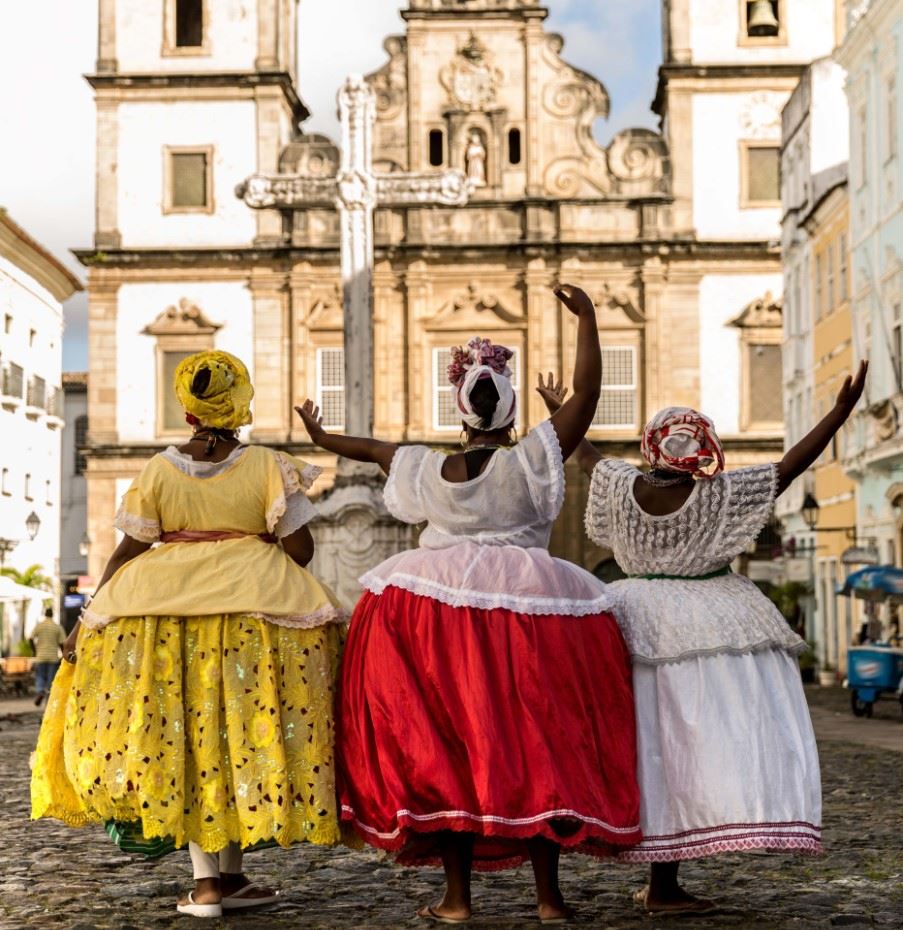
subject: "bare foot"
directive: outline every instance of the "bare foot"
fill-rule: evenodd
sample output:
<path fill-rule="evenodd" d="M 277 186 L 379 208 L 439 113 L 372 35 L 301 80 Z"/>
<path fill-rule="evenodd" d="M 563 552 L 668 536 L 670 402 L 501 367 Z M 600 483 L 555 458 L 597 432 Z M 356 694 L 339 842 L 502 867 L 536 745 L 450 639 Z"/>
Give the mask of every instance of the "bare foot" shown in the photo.
<path fill-rule="evenodd" d="M 230 873 L 220 873 L 220 885 L 223 898 L 231 897 L 243 889 L 253 884 L 254 888 L 249 888 L 247 892 L 242 895 L 242 899 L 250 902 L 257 899 L 270 899 L 278 893 L 272 889 L 252 883 L 243 873 L 238 874 Z"/>
<path fill-rule="evenodd" d="M 553 904 L 544 903 L 539 905 L 538 909 L 540 922 L 545 924 L 552 923 L 564 923 L 573 920 L 576 916 L 576 912 L 565 904 L 563 900 L 559 903 Z"/>
<path fill-rule="evenodd" d="M 650 886 L 646 886 L 634 895 L 634 901 L 644 907 L 649 913 L 703 913 L 714 910 L 716 906 L 713 901 L 700 898 L 691 894 L 678 885 L 666 890 L 656 889 L 654 895 Z"/>
<path fill-rule="evenodd" d="M 221 904 L 222 896 L 218 879 L 202 879 L 195 882 L 195 887 L 191 895 L 191 901 L 187 894 L 180 897 L 177 903 L 181 906 L 185 906 L 193 903 L 202 905 L 209 904 Z"/>
<path fill-rule="evenodd" d="M 450 906 L 443 901 L 438 904 L 432 906 L 428 905 L 418 910 L 417 916 L 423 919 L 430 920 L 435 922 L 462 923 L 470 920 L 472 915 L 470 906 Z"/>

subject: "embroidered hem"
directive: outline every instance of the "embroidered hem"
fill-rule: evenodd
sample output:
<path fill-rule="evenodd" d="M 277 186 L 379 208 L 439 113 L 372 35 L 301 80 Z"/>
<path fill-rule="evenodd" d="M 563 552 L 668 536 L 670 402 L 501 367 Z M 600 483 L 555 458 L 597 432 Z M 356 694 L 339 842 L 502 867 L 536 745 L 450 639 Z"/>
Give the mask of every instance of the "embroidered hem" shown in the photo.
<path fill-rule="evenodd" d="M 334 623 L 344 624 L 348 622 L 349 616 L 348 612 L 342 608 L 331 605 L 326 605 L 309 614 L 289 615 L 276 615 L 249 611 L 233 612 L 233 615 L 261 620 L 277 626 L 294 629 L 312 629 Z M 82 614 L 81 621 L 86 628 L 94 630 L 103 628 L 115 621 L 124 618 L 97 614 L 88 607 Z"/>
<path fill-rule="evenodd" d="M 777 852 L 786 851 L 809 855 L 820 855 L 823 851 L 820 827 L 806 822 L 787 822 L 740 824 L 732 824 L 687 831 L 667 836 L 645 837 L 637 847 L 616 854 L 619 861 L 632 863 L 671 862 L 708 857 L 714 855 L 764 849 Z"/>
<path fill-rule="evenodd" d="M 485 610 L 505 609 L 513 612 L 531 615 L 551 615 L 580 617 L 613 612 L 613 599 L 606 594 L 591 600 L 559 599 L 486 592 L 448 586 L 416 576 L 393 572 L 388 578 L 381 578 L 372 571 L 359 578 L 361 586 L 375 595 L 381 595 L 389 587 L 396 587 L 414 595 L 430 598 L 452 607 L 459 608 L 467 607 Z"/>
<path fill-rule="evenodd" d="M 788 642 L 775 639 L 768 639 L 760 642 L 741 646 L 721 646 L 693 649 L 671 656 L 632 654 L 631 658 L 633 662 L 645 665 L 656 666 L 679 663 L 693 658 L 707 658 L 722 655 L 749 655 L 774 650 L 784 651 L 793 656 L 797 656 L 806 651 L 808 647 L 805 642 Z"/>

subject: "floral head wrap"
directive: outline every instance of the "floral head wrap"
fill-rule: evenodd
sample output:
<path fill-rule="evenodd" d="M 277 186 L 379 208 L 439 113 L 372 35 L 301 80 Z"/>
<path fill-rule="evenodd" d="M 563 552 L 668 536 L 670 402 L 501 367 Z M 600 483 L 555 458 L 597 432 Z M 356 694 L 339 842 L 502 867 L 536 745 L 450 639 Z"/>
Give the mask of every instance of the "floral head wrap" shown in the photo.
<path fill-rule="evenodd" d="M 174 378 L 174 388 L 179 401 L 188 414 L 192 416 L 205 426 L 220 429 L 235 430 L 252 422 L 250 404 L 254 394 L 247 369 L 239 359 L 228 353 L 220 351 L 204 351 L 184 359 L 177 367 Z M 209 371 L 209 377 L 197 377 Z"/>
<path fill-rule="evenodd" d="M 669 407 L 659 412 L 645 427 L 642 440 L 642 454 L 651 467 L 673 471 L 689 473 L 698 478 L 713 478 L 724 470 L 724 457 L 722 445 L 711 419 L 691 408 L 681 407 Z M 706 470 L 713 465 L 711 472 Z"/>
<path fill-rule="evenodd" d="M 448 379 L 456 388 L 456 401 L 463 420 L 470 428 L 488 431 L 494 431 L 512 425 L 516 416 L 516 396 L 511 382 L 512 374 L 508 364 L 514 353 L 506 347 L 492 344 L 490 340 L 474 337 L 463 347 L 454 347 L 451 351 L 452 361 L 448 368 Z M 470 401 L 470 395 L 475 385 L 482 379 L 491 379 L 499 395 L 499 401 L 488 429 L 482 425 L 483 417 L 475 412 Z"/>

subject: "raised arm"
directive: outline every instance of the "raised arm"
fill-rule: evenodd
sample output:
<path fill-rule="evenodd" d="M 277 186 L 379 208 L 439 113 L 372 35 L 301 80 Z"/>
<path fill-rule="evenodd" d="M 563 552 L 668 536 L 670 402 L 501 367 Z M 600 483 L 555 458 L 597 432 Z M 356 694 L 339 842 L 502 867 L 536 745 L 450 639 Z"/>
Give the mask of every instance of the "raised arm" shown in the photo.
<path fill-rule="evenodd" d="M 303 406 L 295 408 L 302 420 L 313 443 L 330 452 L 355 461 L 376 463 L 387 476 L 398 445 L 371 439 L 330 433 L 323 429 L 319 409 L 309 398 Z"/>
<path fill-rule="evenodd" d="M 538 380 L 537 391 L 545 403 L 549 412 L 552 416 L 561 408 L 567 397 L 568 391 L 560 379 L 556 382 L 553 374 L 549 372 L 547 382 L 540 373 Z M 587 475 L 591 476 L 597 464 L 603 457 L 598 451 L 585 437 L 579 444 L 575 452 L 578 464 Z"/>
<path fill-rule="evenodd" d="M 589 296 L 582 289 L 569 285 L 561 285 L 554 293 L 578 319 L 577 353 L 573 381 L 573 394 L 551 418 L 557 434 L 563 457 L 568 459 L 583 439 L 595 415 L 600 395 L 602 368 L 600 347 L 595 308 Z"/>
<path fill-rule="evenodd" d="M 803 474 L 818 458 L 852 413 L 863 392 L 869 363 L 863 360 L 855 378 L 847 376 L 838 394 L 834 407 L 818 424 L 813 430 L 787 452 L 778 466 L 778 494 L 782 494 L 796 478 Z"/>

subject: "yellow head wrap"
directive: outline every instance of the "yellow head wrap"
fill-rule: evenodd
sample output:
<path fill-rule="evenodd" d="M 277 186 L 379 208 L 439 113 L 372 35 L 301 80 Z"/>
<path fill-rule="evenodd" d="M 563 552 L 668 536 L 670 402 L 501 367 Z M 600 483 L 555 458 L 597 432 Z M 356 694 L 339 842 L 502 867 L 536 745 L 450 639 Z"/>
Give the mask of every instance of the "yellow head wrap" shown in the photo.
<path fill-rule="evenodd" d="M 254 394 L 247 369 L 239 359 L 228 353 L 220 351 L 204 351 L 184 359 L 177 367 L 174 378 L 174 388 L 179 401 L 185 410 L 197 418 L 206 427 L 235 430 L 252 422 L 250 403 Z M 203 385 L 204 378 L 195 384 L 196 377 L 205 370 L 209 372 L 209 380 Z M 198 393 L 192 392 L 194 386 Z"/>

